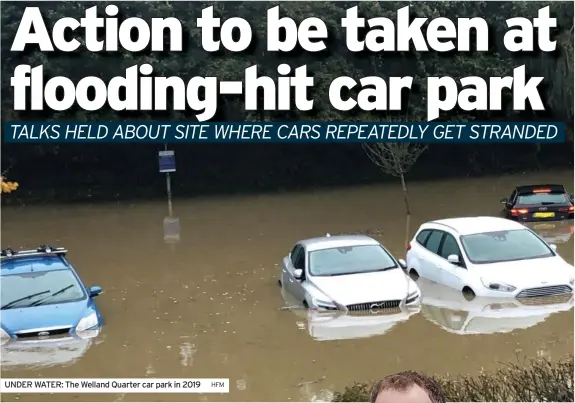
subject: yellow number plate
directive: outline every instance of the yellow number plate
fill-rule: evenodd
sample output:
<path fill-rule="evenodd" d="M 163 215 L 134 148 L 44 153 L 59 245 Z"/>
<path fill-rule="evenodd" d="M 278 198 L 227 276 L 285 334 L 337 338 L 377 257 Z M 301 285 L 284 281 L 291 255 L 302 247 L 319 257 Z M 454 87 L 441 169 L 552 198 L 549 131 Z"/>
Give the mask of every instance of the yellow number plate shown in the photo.
<path fill-rule="evenodd" d="M 535 213 L 533 216 L 537 218 L 547 218 L 554 217 L 555 215 L 555 213 L 551 212 L 541 212 L 539 213 Z"/>

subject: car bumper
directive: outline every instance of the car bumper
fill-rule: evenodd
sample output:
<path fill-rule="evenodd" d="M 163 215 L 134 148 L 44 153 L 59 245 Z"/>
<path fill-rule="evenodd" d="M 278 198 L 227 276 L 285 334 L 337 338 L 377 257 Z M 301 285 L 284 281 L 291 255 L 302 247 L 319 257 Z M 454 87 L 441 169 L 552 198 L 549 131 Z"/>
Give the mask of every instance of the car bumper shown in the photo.
<path fill-rule="evenodd" d="M 539 298 L 547 298 L 573 295 L 573 286 L 566 284 L 558 284 L 552 285 L 526 287 L 510 292 L 497 291 L 484 288 L 478 292 L 475 292 L 478 297 L 499 298 L 512 298 L 520 300 L 533 300 Z"/>
<path fill-rule="evenodd" d="M 99 334 L 99 330 L 83 331 L 82 336 L 69 334 L 64 336 L 60 335 L 59 337 L 10 339 L 2 340 L 0 360 L 2 367 L 7 369 L 16 368 L 30 368 L 45 367 L 70 364 L 81 358 L 93 343 L 95 339 Z"/>
<path fill-rule="evenodd" d="M 553 217 L 545 218 L 536 218 L 531 215 L 532 214 L 527 214 L 523 216 L 514 217 L 517 221 L 522 222 L 540 222 L 559 221 L 573 219 L 573 214 L 567 213 L 563 213 L 555 212 L 555 214 Z"/>

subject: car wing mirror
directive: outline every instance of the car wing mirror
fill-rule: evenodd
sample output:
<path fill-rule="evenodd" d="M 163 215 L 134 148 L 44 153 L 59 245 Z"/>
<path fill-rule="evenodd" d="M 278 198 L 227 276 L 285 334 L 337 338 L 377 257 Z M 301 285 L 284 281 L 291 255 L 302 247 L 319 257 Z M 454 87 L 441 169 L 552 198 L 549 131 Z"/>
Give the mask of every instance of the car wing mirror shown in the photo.
<path fill-rule="evenodd" d="M 508 199 L 506 198 L 502 198 L 500 201 L 501 204 L 506 204 L 508 201 Z"/>
<path fill-rule="evenodd" d="M 549 244 L 550 248 L 554 251 L 557 251 L 557 245 L 555 244 Z"/>
<path fill-rule="evenodd" d="M 299 280 L 303 279 L 303 270 L 301 269 L 295 269 L 294 272 L 294 278 L 298 280 Z"/>
<path fill-rule="evenodd" d="M 102 288 L 99 286 L 91 286 L 89 290 L 90 297 L 95 297 L 101 294 L 102 292 Z"/>
<path fill-rule="evenodd" d="M 405 260 L 403 259 L 398 259 L 398 262 L 401 268 L 405 270 L 406 268 L 407 270 L 407 264 Z"/>
<path fill-rule="evenodd" d="M 459 256 L 455 254 L 451 254 L 453 255 L 449 255 L 447 259 L 449 263 L 454 264 L 452 265 L 457 265 L 459 266 L 461 264 Z"/>

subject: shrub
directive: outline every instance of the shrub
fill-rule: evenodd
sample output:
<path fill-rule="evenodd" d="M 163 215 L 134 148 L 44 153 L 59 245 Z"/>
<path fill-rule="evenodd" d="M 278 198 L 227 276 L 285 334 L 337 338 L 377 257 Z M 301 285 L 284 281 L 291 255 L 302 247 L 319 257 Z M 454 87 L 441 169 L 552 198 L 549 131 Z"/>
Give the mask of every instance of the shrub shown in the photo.
<path fill-rule="evenodd" d="M 567 356 L 557 361 L 553 361 L 546 359 L 533 359 L 515 364 L 509 364 L 494 372 L 488 373 L 483 372 L 475 376 L 467 375 L 455 377 L 434 377 L 442 386 L 448 402 L 574 402 L 574 369 L 573 356 Z M 333 402 L 369 402 L 371 384 L 365 383 L 357 383 L 335 394 Z"/>

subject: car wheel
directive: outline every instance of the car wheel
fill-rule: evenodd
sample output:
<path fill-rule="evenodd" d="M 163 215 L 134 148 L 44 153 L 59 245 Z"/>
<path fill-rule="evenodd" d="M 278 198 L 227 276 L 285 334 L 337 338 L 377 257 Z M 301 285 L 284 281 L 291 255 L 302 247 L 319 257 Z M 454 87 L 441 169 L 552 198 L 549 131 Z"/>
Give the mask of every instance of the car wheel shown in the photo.
<path fill-rule="evenodd" d="M 418 280 L 420 276 L 419 275 L 415 269 L 411 269 L 409 273 L 410 278 L 415 281 L 417 281 Z"/>
<path fill-rule="evenodd" d="M 476 295 L 475 294 L 473 290 L 469 287 L 465 286 L 462 291 L 464 298 L 468 301 L 470 301 L 474 299 Z"/>

